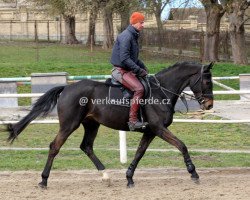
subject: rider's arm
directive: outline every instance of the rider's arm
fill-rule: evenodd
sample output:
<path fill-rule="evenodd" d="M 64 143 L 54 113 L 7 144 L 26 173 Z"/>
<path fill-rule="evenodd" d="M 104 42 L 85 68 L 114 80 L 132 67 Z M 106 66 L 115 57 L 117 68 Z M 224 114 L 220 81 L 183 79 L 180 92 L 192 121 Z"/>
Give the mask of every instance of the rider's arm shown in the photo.
<path fill-rule="evenodd" d="M 138 58 L 137 65 L 139 66 L 143 69 L 147 71 L 148 73 L 148 70 L 144 63 L 140 60 Z"/>
<path fill-rule="evenodd" d="M 131 52 L 131 36 L 129 35 L 124 35 L 123 37 L 119 38 L 120 48 L 120 59 L 123 65 L 125 65 L 129 70 L 133 71 L 133 73 L 137 74 L 141 71 L 140 66 L 137 65 L 131 58 L 131 54 L 135 53 L 137 52 Z"/>

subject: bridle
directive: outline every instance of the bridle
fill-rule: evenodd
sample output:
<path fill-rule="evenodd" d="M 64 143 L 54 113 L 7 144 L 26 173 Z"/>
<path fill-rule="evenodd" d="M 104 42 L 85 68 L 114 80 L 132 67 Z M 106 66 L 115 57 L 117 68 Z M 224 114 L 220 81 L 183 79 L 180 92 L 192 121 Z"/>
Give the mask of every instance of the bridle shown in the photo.
<path fill-rule="evenodd" d="M 186 102 L 185 96 L 189 96 L 191 100 L 196 100 L 200 105 L 205 103 L 210 100 L 206 100 L 205 97 L 211 97 L 214 95 L 212 94 L 204 94 L 203 91 L 203 75 L 207 73 L 204 73 L 204 68 L 203 64 L 200 72 L 200 76 L 197 79 L 192 86 L 190 86 L 191 88 L 195 87 L 197 83 L 201 80 L 201 84 L 200 86 L 201 90 L 201 94 L 198 96 L 197 96 L 183 92 L 180 94 L 178 94 L 162 86 L 161 85 L 159 81 L 154 74 L 153 77 L 155 81 L 155 84 L 154 82 L 150 82 L 157 86 L 167 98 L 169 98 L 168 97 L 165 91 L 166 91 L 177 96 L 181 99 L 183 103 L 186 107 L 188 111 L 188 109 L 187 100 Z"/>
<path fill-rule="evenodd" d="M 200 76 L 199 76 L 192 86 L 189 86 L 192 88 L 196 86 L 196 85 L 199 81 L 200 80 L 201 85 L 200 83 L 201 94 L 198 96 L 188 94 L 184 92 L 181 93 L 185 93 L 183 94 L 190 96 L 192 100 L 193 99 L 194 99 L 198 101 L 200 105 L 205 103 L 210 100 L 208 100 L 204 99 L 207 97 L 211 97 L 209 98 L 213 97 L 213 95 L 211 92 L 210 94 L 204 93 L 203 88 L 203 76 L 209 73 L 204 73 L 204 65 L 202 65 Z"/>

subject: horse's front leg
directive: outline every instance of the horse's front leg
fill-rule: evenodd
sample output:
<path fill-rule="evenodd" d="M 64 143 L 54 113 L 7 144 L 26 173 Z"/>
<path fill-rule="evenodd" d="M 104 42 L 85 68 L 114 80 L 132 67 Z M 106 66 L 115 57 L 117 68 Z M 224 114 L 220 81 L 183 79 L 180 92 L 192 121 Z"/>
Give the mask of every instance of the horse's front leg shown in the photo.
<path fill-rule="evenodd" d="M 140 160 L 143 156 L 145 154 L 146 150 L 151 142 L 155 137 L 155 135 L 150 133 L 144 133 L 142 138 L 141 139 L 139 146 L 135 155 L 135 157 L 131 164 L 130 165 L 126 173 L 126 177 L 128 182 L 127 186 L 130 188 L 134 186 L 134 183 L 133 178 L 134 172 Z"/>
<path fill-rule="evenodd" d="M 188 152 L 188 150 L 185 144 L 175 136 L 172 133 L 172 132 L 167 129 L 163 129 L 163 130 L 157 133 L 158 136 L 169 143 L 178 148 L 183 155 L 185 164 L 186 164 L 187 170 L 191 175 L 191 178 L 195 181 L 197 181 L 199 178 L 199 176 L 196 171 L 195 166 L 192 162 L 192 161 Z"/>

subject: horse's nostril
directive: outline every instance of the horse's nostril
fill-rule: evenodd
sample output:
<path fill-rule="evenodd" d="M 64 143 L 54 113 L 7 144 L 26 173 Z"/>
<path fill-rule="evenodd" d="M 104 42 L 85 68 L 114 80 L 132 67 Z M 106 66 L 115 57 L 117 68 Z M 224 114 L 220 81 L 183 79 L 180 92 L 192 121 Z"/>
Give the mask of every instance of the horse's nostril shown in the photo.
<path fill-rule="evenodd" d="M 209 110 L 213 108 L 213 105 L 209 105 L 208 107 L 208 111 Z"/>

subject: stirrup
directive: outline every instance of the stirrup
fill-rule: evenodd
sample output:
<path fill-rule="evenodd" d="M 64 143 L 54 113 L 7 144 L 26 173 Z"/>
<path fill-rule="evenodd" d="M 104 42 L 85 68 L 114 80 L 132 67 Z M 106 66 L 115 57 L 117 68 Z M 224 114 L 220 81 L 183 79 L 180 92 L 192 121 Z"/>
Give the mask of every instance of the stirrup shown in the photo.
<path fill-rule="evenodd" d="M 138 121 L 134 123 L 132 122 L 128 122 L 128 124 L 130 131 L 133 131 L 137 129 L 145 129 L 148 124 L 147 122 L 142 122 Z"/>

